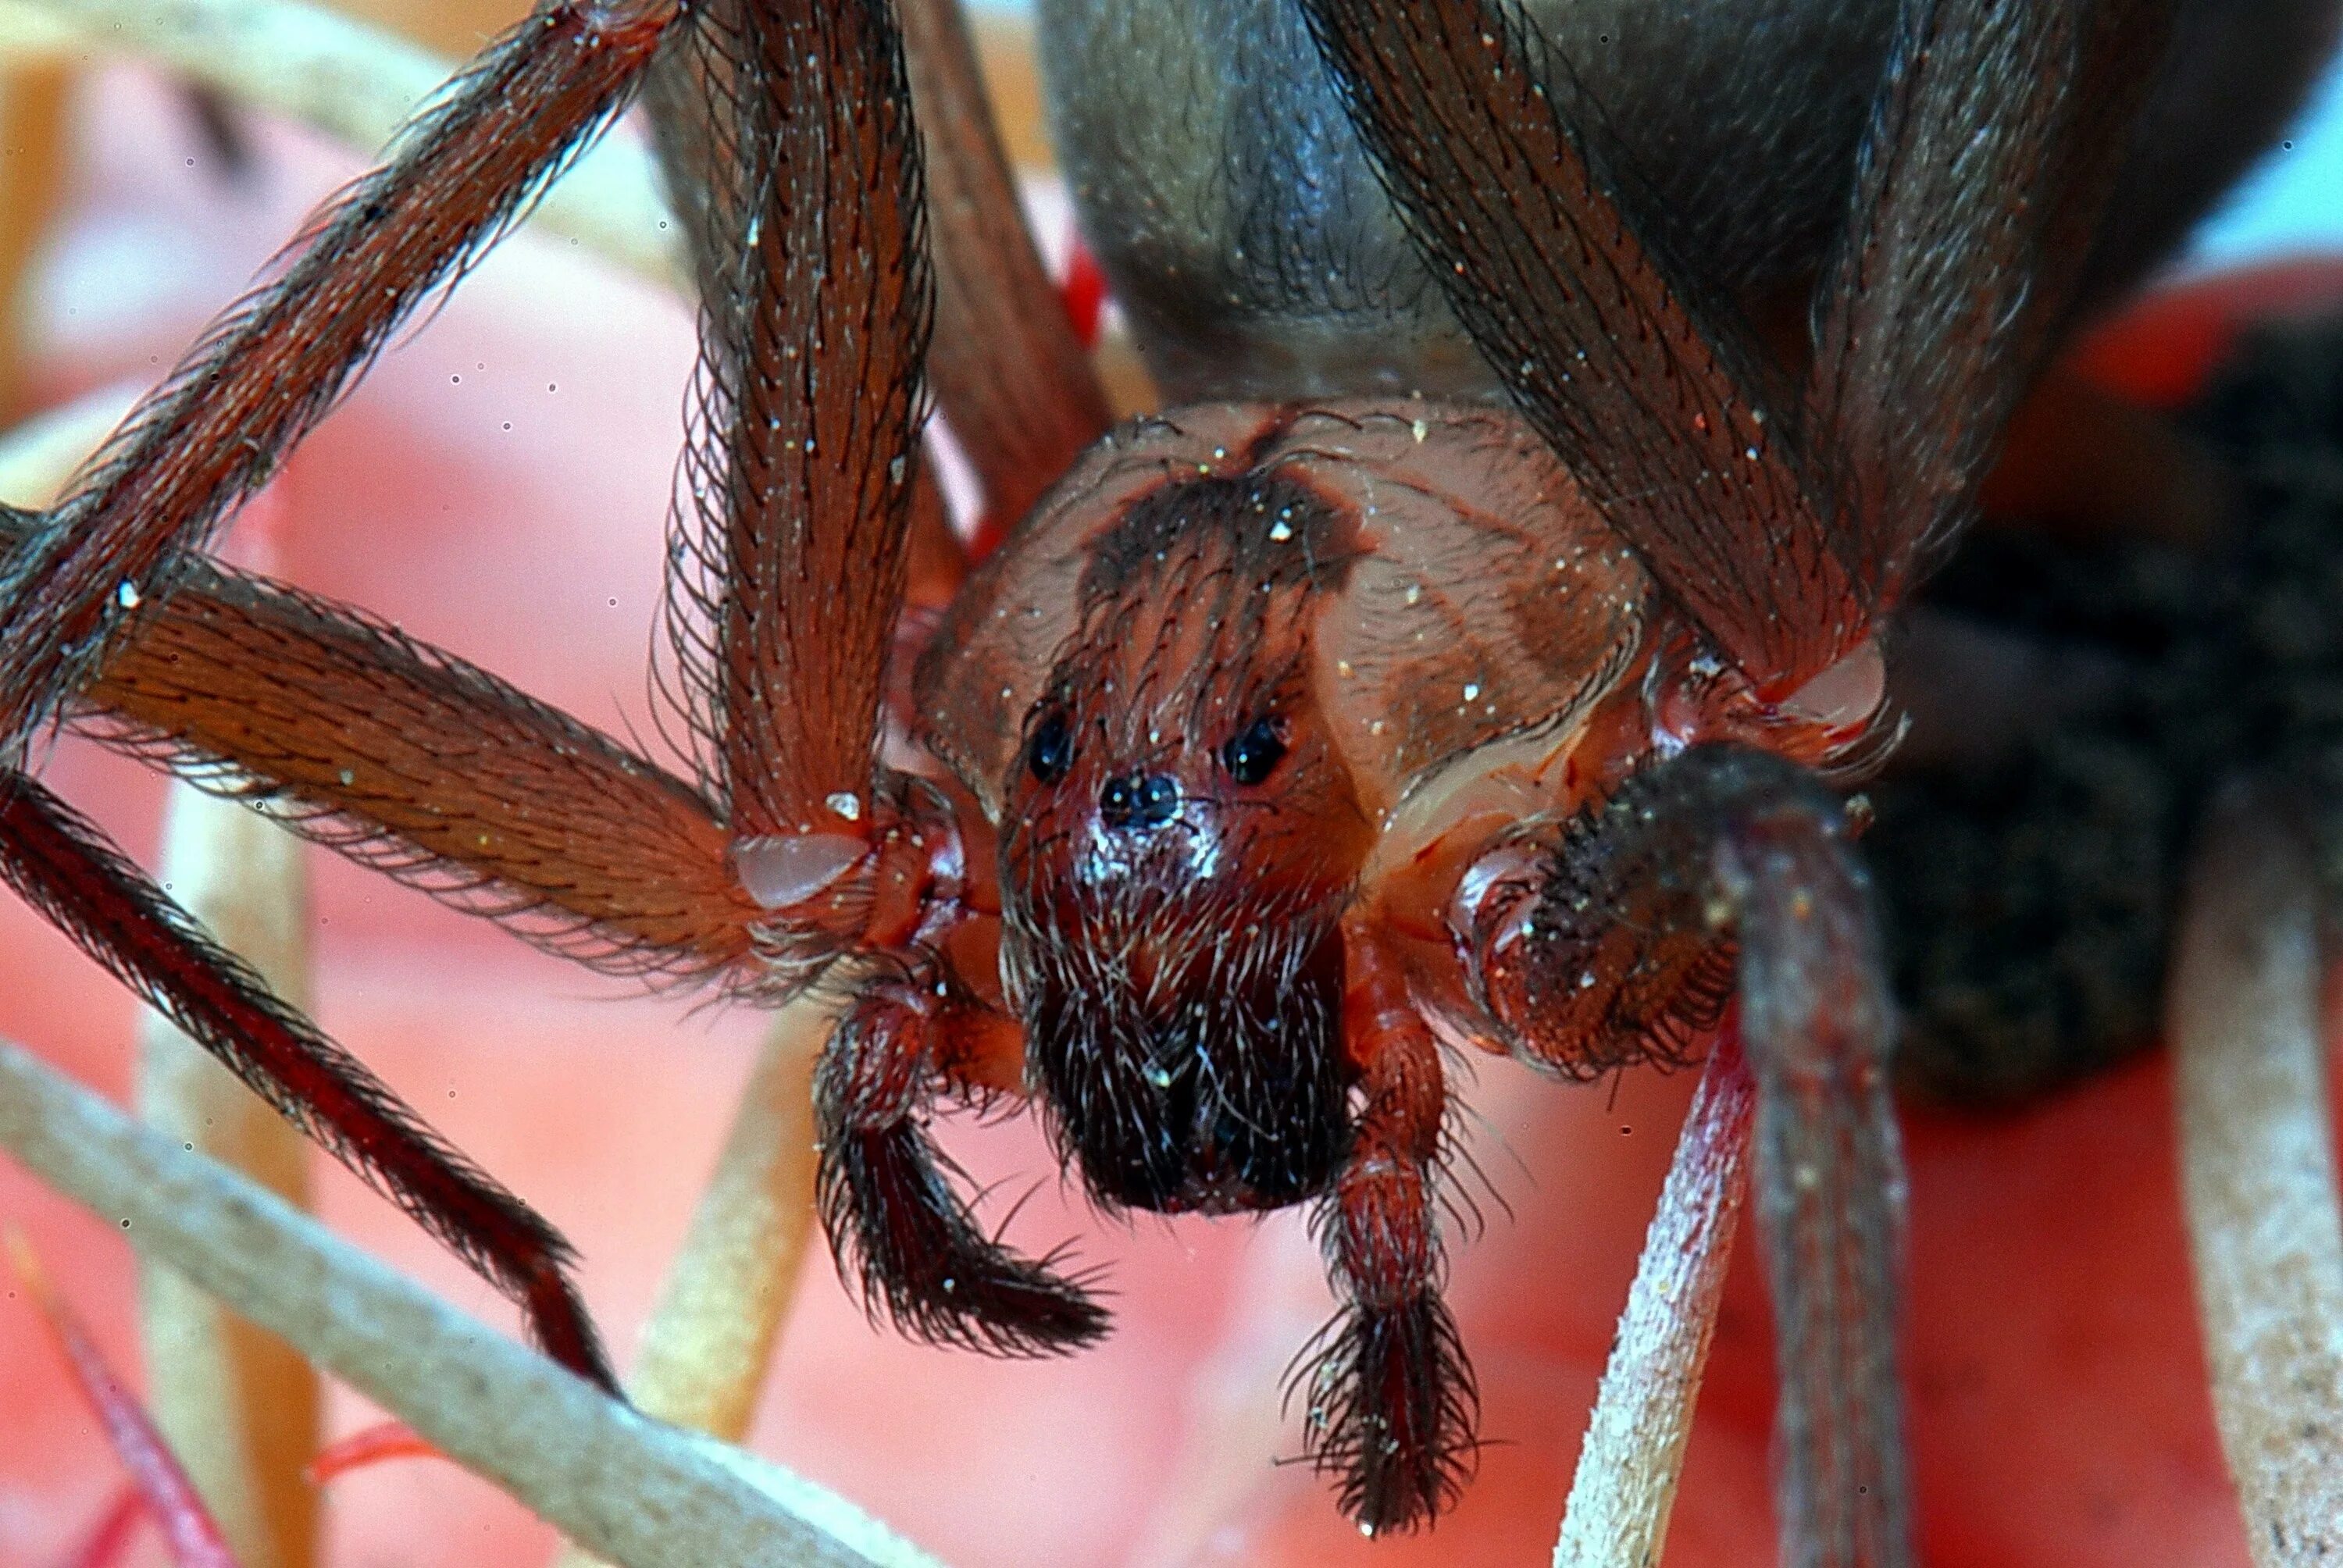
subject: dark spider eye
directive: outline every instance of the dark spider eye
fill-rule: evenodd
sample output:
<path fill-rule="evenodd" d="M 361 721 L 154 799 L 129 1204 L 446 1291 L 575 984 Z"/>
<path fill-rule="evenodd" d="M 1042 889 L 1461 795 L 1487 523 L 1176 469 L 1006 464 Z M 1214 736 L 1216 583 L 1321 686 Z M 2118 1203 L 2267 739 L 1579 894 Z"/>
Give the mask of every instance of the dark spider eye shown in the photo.
<path fill-rule="evenodd" d="M 1053 712 L 1044 719 L 1035 729 L 1029 742 L 1027 759 L 1029 769 L 1034 779 L 1045 785 L 1053 785 L 1064 778 L 1072 760 L 1072 739 L 1063 715 Z"/>
<path fill-rule="evenodd" d="M 1229 774 L 1238 784 L 1251 786 L 1264 782 L 1288 750 L 1275 719 L 1265 717 L 1254 721 L 1222 748 L 1221 759 Z"/>

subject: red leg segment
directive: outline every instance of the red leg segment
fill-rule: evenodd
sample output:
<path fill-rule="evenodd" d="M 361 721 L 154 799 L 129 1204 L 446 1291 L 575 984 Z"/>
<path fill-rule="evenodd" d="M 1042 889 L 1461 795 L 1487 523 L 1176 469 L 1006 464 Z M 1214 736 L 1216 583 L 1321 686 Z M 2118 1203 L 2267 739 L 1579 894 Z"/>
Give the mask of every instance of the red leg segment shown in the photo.
<path fill-rule="evenodd" d="M 936 1148 L 925 1125 L 938 1098 L 1010 1077 L 993 1058 L 1020 1051 L 1018 1027 L 946 977 L 905 975 L 870 982 L 836 1030 L 816 1070 L 815 1092 L 820 1153 L 817 1185 L 820 1211 L 842 1277 L 860 1282 L 866 1303 L 917 1339 L 1011 1354 L 1051 1354 L 1083 1348 L 1106 1332 L 1106 1315 L 1077 1284 L 1041 1262 L 1018 1258 L 983 1231 L 949 1181 L 950 1164 Z"/>
<path fill-rule="evenodd" d="M 749 952 L 749 925 L 762 914 L 746 897 L 726 856 L 729 835 L 700 795 L 647 759 L 473 666 L 423 645 L 356 610 L 259 578 L 198 561 L 182 589 L 161 606 L 84 694 L 105 739 L 258 804 L 337 850 L 510 926 L 537 942 L 606 970 L 693 979 L 726 975 Z"/>
<path fill-rule="evenodd" d="M 407 135 L 397 156 L 318 212 L 293 247 L 281 277 L 223 317 L 91 462 L 32 544 L 0 576 L 0 755 L 20 752 L 25 735 L 83 685 L 142 607 L 176 586 L 186 552 L 201 547 L 230 510 L 267 478 L 284 451 L 320 419 L 420 298 L 474 260 L 576 149 L 619 109 L 679 8 L 679 0 L 552 0 L 488 52 Z"/>
<path fill-rule="evenodd" d="M 216 945 L 97 829 L 27 777 L 0 776 L 0 877 L 125 983 L 207 1049 L 257 1093 L 522 1306 L 535 1337 L 552 1359 L 616 1394 L 618 1385 L 568 1273 L 571 1249 L 548 1223 L 443 1142 L 381 1081 L 279 999 L 238 958 Z"/>
<path fill-rule="evenodd" d="M 926 368 L 941 410 L 982 483 L 988 532 L 1013 528 L 1041 496 L 1112 423 L 1108 401 L 1061 297 L 1036 253 L 988 106 L 974 50 L 956 0 L 900 0 L 899 6 L 912 89 L 926 146 L 930 223 L 937 260 L 937 329 Z"/>
<path fill-rule="evenodd" d="M 702 357 L 670 567 L 668 618 L 687 723 L 701 739 L 737 837 L 812 838 L 844 871 L 881 833 L 872 761 L 887 666 L 905 590 L 921 363 L 930 317 L 920 159 L 899 40 L 885 0 L 794 1 L 709 0 L 662 85 L 661 153 L 685 199 L 703 290 Z"/>
<path fill-rule="evenodd" d="M 1341 1506 L 1371 1533 L 1413 1529 L 1452 1506 L 1471 1472 L 1478 1407 L 1477 1390 L 1453 1320 L 1442 1297 L 1444 1264 L 1438 1236 L 1435 1186 L 1443 1148 L 1446 1092 L 1438 1046 L 1413 1010 L 1399 970 L 1355 924 L 1346 930 L 1346 1038 L 1359 1074 L 1357 1092 L 1363 1101 L 1348 1157 L 1317 1221 L 1342 1310 L 1307 1352 L 1305 1437 L 1313 1463 L 1341 1479 Z"/>

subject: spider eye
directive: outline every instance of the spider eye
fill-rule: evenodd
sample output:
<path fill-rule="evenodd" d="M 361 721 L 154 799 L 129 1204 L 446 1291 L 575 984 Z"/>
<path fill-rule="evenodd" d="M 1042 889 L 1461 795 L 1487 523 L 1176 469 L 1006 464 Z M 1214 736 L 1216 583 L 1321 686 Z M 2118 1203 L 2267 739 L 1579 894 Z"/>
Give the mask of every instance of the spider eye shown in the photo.
<path fill-rule="evenodd" d="M 1054 712 L 1044 719 L 1035 729 L 1029 742 L 1027 760 L 1029 769 L 1035 779 L 1045 785 L 1053 785 L 1064 778 L 1070 768 L 1072 758 L 1072 738 L 1062 714 Z"/>
<path fill-rule="evenodd" d="M 1240 785 L 1256 785 L 1264 782 L 1288 751 L 1277 721 L 1270 718 L 1258 719 L 1222 747 L 1220 759 L 1232 779 Z"/>

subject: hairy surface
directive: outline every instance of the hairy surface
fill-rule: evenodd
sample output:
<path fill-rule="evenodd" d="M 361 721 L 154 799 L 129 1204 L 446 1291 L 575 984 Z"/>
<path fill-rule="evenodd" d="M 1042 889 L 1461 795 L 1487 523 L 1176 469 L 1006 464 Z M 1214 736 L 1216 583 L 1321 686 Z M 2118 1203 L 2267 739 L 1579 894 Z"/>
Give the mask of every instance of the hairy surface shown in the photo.
<path fill-rule="evenodd" d="M 1706 851 L 1720 807 L 1732 803 L 1714 774 L 1658 766 L 1635 773 L 1606 799 L 1565 819 L 1526 822 L 1498 847 L 1523 853 L 1520 873 L 1495 882 L 1479 902 L 1473 930 L 1474 1000 L 1498 1025 L 1507 1048 L 1519 1058 L 1573 1080 L 1590 1081 L 1631 1065 L 1680 1066 L 1695 1060 L 1735 992 L 1734 950 L 1729 928 L 1717 919 Z"/>
<path fill-rule="evenodd" d="M 701 361 L 688 411 L 690 435 L 679 474 L 667 606 L 672 702 L 737 835 L 842 831 L 866 816 L 840 818 L 831 801 L 867 799 L 888 663 L 905 582 L 922 360 L 932 311 L 920 157 L 900 40 L 881 0 L 776 6 L 716 0 L 666 62 L 659 146 L 702 283 Z"/>
<path fill-rule="evenodd" d="M 1301 1397 L 1312 1465 L 1336 1479 L 1338 1504 L 1373 1533 L 1416 1528 L 1453 1507 L 1473 1472 L 1480 1400 L 1476 1381 L 1452 1312 L 1437 1291 L 1423 1291 L 1390 1303 L 1348 1302 L 1302 1352 L 1288 1391 Z"/>
<path fill-rule="evenodd" d="M 1307 682 L 1309 642 L 1323 601 L 1348 568 L 1339 517 L 1305 485 L 1271 474 L 1168 482 L 1135 500 L 1091 552 L 1078 588 L 1080 623 L 1028 728 L 1022 776 L 1011 783 L 1002 845 L 1006 979 L 1027 1027 L 1028 1059 L 1066 1150 L 1101 1201 L 1168 1210 L 1281 1207 L 1323 1188 L 1348 1140 L 1340 1031 L 1344 970 L 1337 921 L 1365 845 L 1366 825 L 1315 711 Z M 1267 779 L 1246 781 L 1232 771 L 1232 747 L 1259 726 L 1279 752 Z"/>
<path fill-rule="evenodd" d="M 754 910 L 731 873 L 714 812 L 692 789 L 612 739 L 358 611 L 262 578 L 202 563 L 83 696 L 100 738 L 268 812 L 309 838 L 576 960 L 612 972 L 694 980 L 715 979 L 747 954 Z"/>
<path fill-rule="evenodd" d="M 942 1027 L 950 1011 L 969 1002 L 943 983 L 883 980 L 870 985 L 824 1049 L 814 1080 L 815 1113 L 821 1134 L 816 1199 L 842 1279 L 859 1289 L 867 1309 L 916 1339 L 1001 1354 L 1041 1355 L 1077 1351 L 1104 1336 L 1108 1317 L 1076 1281 L 1060 1274 L 1051 1259 L 1022 1260 L 984 1231 L 949 1181 L 957 1171 L 934 1145 L 927 1123 L 932 1100 L 953 1088 Z"/>
<path fill-rule="evenodd" d="M 93 825 L 27 777 L 0 777 L 0 879 L 73 938 L 84 950 L 181 1029 L 277 1111 L 522 1306 L 543 1349 L 570 1370 L 616 1393 L 617 1379 L 566 1270 L 574 1259 L 568 1244 L 550 1225 L 439 1138 L 383 1083 L 271 990 L 256 972 L 212 940 Z"/>
<path fill-rule="evenodd" d="M 539 189 L 625 106 L 644 65 L 677 12 L 672 0 L 640 0 L 608 6 L 563 1 L 548 5 L 498 42 L 401 136 L 391 160 L 319 210 L 287 249 L 279 276 L 219 317 L 85 467 L 29 547 L 16 551 L 0 579 L 0 751 L 18 752 L 28 731 L 83 684 L 142 603 L 157 599 L 181 579 L 186 552 L 204 547 L 234 508 L 266 480 L 285 450 L 324 417 L 412 310 L 498 239 Z"/>
<path fill-rule="evenodd" d="M 1900 1563 L 1908 1552 L 1896 1342 L 1902 1184 L 1883 1065 L 1890 1028 L 1865 882 L 1813 760 L 1875 719 L 1879 630 L 1927 548 L 1959 527 L 2006 417 L 2066 317 L 2173 3 L 1909 0 L 1884 44 L 1885 76 L 1838 171 L 1811 357 L 1746 321 L 1730 260 L 1695 253 L 1576 69 L 1516 6 L 1308 0 L 1267 58 L 1297 91 L 1222 100 L 1245 128 L 1235 233 L 1312 331 L 1398 290 L 1412 256 L 1537 438 L 1413 403 L 1369 411 L 1208 409 L 1246 439 L 1121 475 L 1072 541 L 1029 530 L 954 607 L 929 662 L 982 689 L 933 740 L 960 781 L 900 773 L 879 753 L 915 518 L 930 288 L 910 73 L 883 0 L 580 10 L 555 0 L 508 49 L 525 126 L 455 184 L 477 224 L 439 236 L 269 387 L 285 332 L 334 287 L 266 294 L 165 397 L 232 427 L 265 394 L 288 422 L 196 454 L 135 524 L 65 543 L 81 492 L 15 559 L 44 630 L 25 675 L 70 682 L 125 614 L 196 569 L 178 558 L 321 409 L 401 313 L 625 93 L 671 18 L 693 23 L 664 61 L 662 142 L 707 300 L 667 600 L 678 703 L 703 772 L 694 792 L 462 666 L 325 606 L 213 583 L 238 653 L 332 660 L 357 646 L 434 719 L 473 703 L 535 757 L 495 785 L 537 791 L 509 822 L 468 808 L 450 835 L 429 821 L 446 785 L 381 734 L 341 758 L 275 737 L 160 739 L 210 766 L 266 750 L 369 852 L 577 918 L 581 930 L 789 992 L 850 955 L 857 996 L 820 1070 L 822 1218 L 871 1307 L 925 1337 L 1011 1352 L 1071 1348 L 1103 1328 L 1080 1282 L 1012 1254 L 976 1222 L 926 1128 L 938 1103 L 1038 1084 L 1066 1155 L 1104 1205 L 1223 1211 L 1314 1199 L 1342 1314 L 1311 1382 L 1310 1446 L 1369 1531 L 1420 1525 L 1450 1504 L 1474 1456 L 1475 1388 L 1440 1293 L 1446 1084 L 1411 982 L 1463 959 L 1440 919 L 1495 819 L 1583 800 L 1577 743 L 1626 803 L 1554 828 L 1512 900 L 1527 963 L 1476 931 L 1483 994 L 1573 1070 L 1683 1051 L 1735 970 L 1759 1095 L 1757 1165 L 1779 1348 L 1782 1539 L 1795 1560 Z M 1456 466 L 1470 425 L 1503 482 L 1538 502 L 1443 538 L 1503 542 L 1457 581 L 1503 577 L 1497 633 L 1372 669 L 1327 630 L 1361 631 L 1416 518 L 1464 493 L 1439 467 L 1364 456 L 1404 438 Z M 87 910 L 136 908 L 147 946 L 180 960 L 116 970 L 186 1014 L 233 979 L 88 835 L 20 817 L 17 879 L 92 952 L 125 948 Z M 599 781 L 685 869 L 683 908 L 627 909 L 522 825 Z M 467 1255 L 524 1290 L 558 1350 L 601 1372 L 551 1245 L 521 1215 Z M 363 1142 L 365 1084 L 320 1038 L 296 1053 L 324 1081 L 295 1106 Z M 378 185 L 478 143 L 498 107 L 482 77 Z M 236 729 L 232 694 L 171 689 L 150 669 L 153 729 Z M 1471 664 L 1516 634 L 1574 672 L 1501 689 Z M 347 236 L 357 278 L 412 225 L 389 206 Z M 167 443 L 158 403 L 93 484 L 102 491 Z M 367 703 L 362 689 L 297 713 L 297 741 Z M 1374 384 L 1382 371 L 1339 344 L 1309 371 Z M 1414 669 L 1379 713 L 1338 683 Z M 1326 245 L 1394 256 L 1348 279 L 1319 266 Z M 1453 334 L 1399 332 L 1402 357 L 1463 358 Z M 1610 588 L 1602 613 L 1540 618 L 1522 608 Z M 457 1234 L 483 1201 L 465 1189 L 427 1205 Z M 1589 908 L 1649 926 L 1623 941 L 1583 918 Z M 1421 645 L 1440 623 L 1430 610 L 1390 628 Z M 8 682 L 26 720 L 57 695 Z M 1378 751 L 1342 729 L 1406 730 Z M 1031 615 L 1004 642 L 959 638 Z M 1320 208 L 1281 205 L 1322 176 Z M 1368 166 L 1397 216 L 1360 193 Z M 1704 743 L 1757 734 L 1768 753 Z"/>

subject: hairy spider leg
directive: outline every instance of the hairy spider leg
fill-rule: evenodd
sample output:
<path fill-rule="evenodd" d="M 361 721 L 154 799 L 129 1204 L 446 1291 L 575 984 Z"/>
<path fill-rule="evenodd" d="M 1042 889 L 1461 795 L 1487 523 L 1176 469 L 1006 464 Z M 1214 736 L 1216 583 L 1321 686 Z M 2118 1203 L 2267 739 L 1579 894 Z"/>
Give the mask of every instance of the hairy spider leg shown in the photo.
<path fill-rule="evenodd" d="M 937 1101 L 1022 1091 L 1022 1032 L 1013 1020 L 971 995 L 964 985 L 940 974 L 890 977 L 867 985 L 826 1046 L 815 1074 L 816 1119 L 820 1139 L 817 1184 L 822 1217 L 842 1278 L 858 1284 L 867 1306 L 916 1339 L 1009 1354 L 1061 1354 L 1091 1345 L 1106 1332 L 1108 1316 L 1080 1286 L 1048 1265 L 1018 1257 L 983 1231 L 950 1181 L 950 1169 L 925 1126 Z"/>
<path fill-rule="evenodd" d="M 956 0 L 898 0 L 897 11 L 926 152 L 930 238 L 937 260 L 936 330 L 926 365 L 928 381 L 945 420 L 976 472 L 983 495 L 981 538 L 1015 526 L 1041 496 L 1112 423 L 1107 397 L 1064 304 L 1034 247 L 986 99 L 972 43 Z"/>
<path fill-rule="evenodd" d="M 1415 1528 L 1453 1506 L 1471 1472 L 1478 1415 L 1478 1393 L 1458 1329 L 1443 1296 L 1444 1260 L 1438 1232 L 1438 1197 L 1448 1101 L 1439 1045 L 1413 1008 L 1401 968 L 1381 952 L 1365 920 L 1345 920 L 1344 1044 L 1355 1072 L 1356 1111 L 1347 1157 L 1314 1219 L 1342 1306 L 1300 1362 L 1295 1387 L 1305 1395 L 1306 1451 L 1316 1467 L 1339 1478 L 1340 1506 L 1371 1533 Z"/>
<path fill-rule="evenodd" d="M 21 760 L 28 736 L 92 676 L 120 633 L 179 581 L 186 560 L 332 407 L 411 310 L 437 286 L 461 274 L 628 100 L 670 25 L 685 14 L 683 0 L 551 0 L 488 48 L 402 136 L 394 158 L 317 211 L 287 250 L 278 277 L 223 314 L 84 468 L 0 579 L 0 757 Z"/>
<path fill-rule="evenodd" d="M 620 108 L 679 8 L 668 0 L 548 5 L 495 45 L 409 129 L 394 160 L 317 212 L 289 251 L 281 276 L 223 316 L 83 470 L 65 496 L 11 552 L 0 584 L 0 757 L 21 762 L 28 736 L 95 673 L 118 633 L 178 585 L 195 551 L 329 407 L 416 303 L 477 257 L 589 136 Z M 607 1388 L 616 1383 L 566 1273 L 567 1246 L 539 1218 L 464 1165 L 348 1059 L 215 948 L 90 825 L 58 808 L 11 766 L 0 844 L 19 889 L 126 981 L 176 1017 L 296 1121 L 369 1176 L 520 1302 L 548 1352 Z"/>
<path fill-rule="evenodd" d="M 972 801 L 893 771 L 876 755 L 890 656 L 900 644 L 910 558 L 922 542 L 936 588 L 956 582 L 916 449 L 931 301 L 928 213 L 942 213 L 947 295 L 975 301 L 1003 276 L 1043 277 L 992 152 L 970 129 L 972 68 L 955 14 L 922 7 L 910 29 L 926 64 L 909 65 L 888 6 L 868 0 L 775 16 L 732 0 L 714 0 L 684 47 L 661 65 L 661 100 L 686 107 L 661 121 L 660 153 L 683 199 L 709 304 L 669 595 L 670 641 L 689 727 L 703 741 L 703 772 L 727 804 L 736 863 L 769 917 L 756 927 L 760 950 L 784 984 L 809 977 L 843 954 L 871 962 L 818 1071 L 821 1211 L 833 1250 L 872 1306 L 920 1336 L 1023 1352 L 1068 1349 L 1097 1338 L 1104 1317 L 1072 1282 L 1011 1254 L 979 1231 L 923 1128 L 937 1095 L 968 1090 L 971 1061 L 1001 1060 L 1016 1030 L 998 1007 L 990 828 Z M 1018 462 L 1056 460 L 1091 432 L 1087 364 L 1053 361 L 1028 326 L 993 333 L 993 357 L 974 388 L 947 387 L 995 504 L 1035 487 Z M 927 191 L 910 95 L 922 79 L 956 107 L 933 139 L 945 185 Z M 990 426 L 986 388 L 1015 387 L 1034 429 Z M 1051 428 L 1049 407 L 1071 395 L 1048 449 L 1014 458 L 993 448 Z M 975 955 L 956 970 L 946 950 L 973 932 Z"/>
<path fill-rule="evenodd" d="M 1514 12 L 1482 2 L 1420 6 L 1358 0 L 1310 0 L 1305 7 L 1353 119 L 1413 238 L 1440 260 L 1432 269 L 1483 357 L 1607 520 L 1730 658 L 1775 697 L 1832 664 L 1861 640 L 1845 565 L 1836 558 L 1793 452 L 1750 397 L 1760 356 L 1746 329 L 1720 312 L 1712 325 L 1623 212 L 1573 79 Z"/>
<path fill-rule="evenodd" d="M 763 915 L 733 877 L 726 858 L 729 835 L 697 790 L 613 739 L 354 608 L 208 561 L 196 562 L 186 581 L 85 690 L 76 727 L 199 784 L 255 805 L 307 836 L 593 969 L 679 982 L 725 982 L 750 950 L 749 924 Z"/>
<path fill-rule="evenodd" d="M 662 102 L 682 106 L 659 122 L 658 148 L 678 197 L 702 283 L 702 347 L 679 487 L 667 618 L 676 693 L 736 838 L 803 839 L 832 847 L 840 873 L 885 837 L 885 792 L 875 790 L 874 753 L 886 669 L 904 593 L 920 419 L 920 376 L 931 316 L 920 156 L 900 43 L 884 4 L 769 6 L 719 0 L 662 62 Z M 833 923 L 827 952 L 860 935 Z"/>
<path fill-rule="evenodd" d="M 508 925 L 540 944 L 612 972 L 693 978 L 716 972 L 749 951 L 750 905 L 723 861 L 724 833 L 696 792 L 605 737 L 377 621 L 298 591 L 196 560 L 183 588 L 157 609 L 84 696 L 79 723 L 107 741 L 261 809 L 347 855 Z M 0 820 L 0 857 L 53 868 L 48 892 L 26 896 L 81 944 L 237 1070 L 284 1113 L 396 1201 L 525 1307 L 534 1336 L 573 1369 L 609 1385 L 611 1377 L 563 1271 L 568 1251 L 551 1229 L 452 1153 L 355 1061 L 196 931 L 179 909 L 79 818 L 36 839 L 43 817 L 30 806 Z M 14 515 L 0 528 L 20 548 L 30 528 Z"/>
<path fill-rule="evenodd" d="M 247 965 L 210 940 L 140 869 L 116 852 L 86 820 L 31 779 L 18 775 L 0 799 L 0 877 L 114 974 L 206 1048 L 259 1095 L 374 1185 L 524 1308 L 543 1348 L 556 1360 L 615 1393 L 617 1380 L 566 1271 L 570 1250 L 551 1226 L 437 1138 L 388 1088 L 273 994 Z"/>
<path fill-rule="evenodd" d="M 108 741 L 214 789 L 261 806 L 308 836 L 575 960 L 608 971 L 721 986 L 765 1000 L 793 987 L 773 980 L 752 955 L 777 921 L 743 890 L 729 855 L 729 779 L 712 769 L 698 788 L 484 672 L 347 607 L 196 558 L 182 591 L 143 606 L 139 635 L 120 648 L 83 695 L 79 721 Z M 870 261 L 846 191 L 857 190 L 904 234 L 917 209 L 901 115 L 877 126 L 892 164 L 868 146 L 861 108 L 879 101 L 900 110 L 903 85 L 883 11 L 869 5 L 788 22 L 819 35 L 767 37 L 764 75 L 749 83 L 727 78 L 728 103 L 777 93 L 777 62 L 819 55 L 831 68 L 798 77 L 824 101 L 834 130 L 826 149 L 799 136 L 799 182 L 826 173 L 802 165 L 810 151 L 852 168 L 894 169 L 893 178 L 831 182 L 840 198 L 826 206 L 791 198 L 803 186 L 765 181 L 777 212 L 797 220 L 784 254 L 820 272 L 809 250 L 828 247 L 830 271 L 846 281 L 829 306 L 764 346 L 784 361 L 856 330 L 835 317 L 855 307 L 856 267 L 914 272 L 903 256 Z M 880 624 L 892 614 L 883 558 L 879 572 L 796 572 L 801 599 L 870 595 Z M 964 569 L 923 467 L 915 475 L 939 593 Z M 881 379 L 906 410 L 920 313 L 880 310 L 898 348 Z M 11 575 L 43 542 L 34 517 L 0 516 Z M 288 280 L 230 319 L 300 314 Z M 837 717 L 836 693 L 820 689 L 786 717 L 806 724 Z M 711 311 L 711 331 L 744 338 L 749 310 Z M 780 529 L 795 518 L 769 490 L 743 487 Z M 769 379 L 751 387 L 750 419 L 781 392 Z M 779 287 L 778 276 L 719 278 L 725 290 Z M 717 44 L 740 49 L 740 28 L 766 24 L 739 18 Z M 870 735 L 852 739 L 867 789 Z M 196 422 L 207 417 L 198 392 L 179 392 Z M 741 354 L 718 342 L 711 360 L 737 367 Z M 397 166 L 370 182 L 402 188 Z M 906 417 L 892 433 L 898 449 L 910 439 Z M 699 232 L 704 251 L 725 224 Z M 736 238 L 749 220 L 729 213 Z M 786 745 L 778 726 L 759 736 Z"/>

